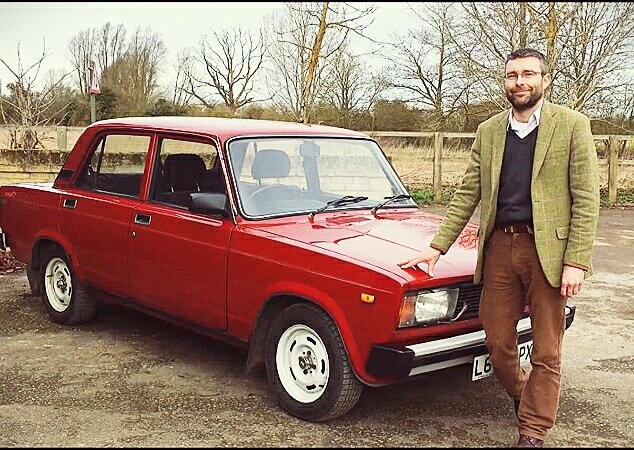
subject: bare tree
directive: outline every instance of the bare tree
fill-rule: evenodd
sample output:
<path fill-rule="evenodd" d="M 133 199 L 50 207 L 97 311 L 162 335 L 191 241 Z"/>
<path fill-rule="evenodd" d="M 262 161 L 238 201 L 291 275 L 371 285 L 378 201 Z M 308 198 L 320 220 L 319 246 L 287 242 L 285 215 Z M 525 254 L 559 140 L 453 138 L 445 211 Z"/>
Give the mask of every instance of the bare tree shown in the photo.
<path fill-rule="evenodd" d="M 460 4 L 462 12 L 455 17 L 460 17 L 449 32 L 456 49 L 460 54 L 460 65 L 466 80 L 474 84 L 471 99 L 472 103 L 490 101 L 498 105 L 499 110 L 505 108 L 507 104 L 503 91 L 503 68 L 507 54 L 514 49 L 525 47 L 538 48 L 538 30 L 529 21 L 526 2 L 514 3 L 505 2 L 493 3 L 465 2 Z"/>
<path fill-rule="evenodd" d="M 0 115 L 4 123 L 18 127 L 10 131 L 10 148 L 35 149 L 41 146 L 40 135 L 35 127 L 55 124 L 60 114 L 69 105 L 67 104 L 53 111 L 52 107 L 57 101 L 58 88 L 69 73 L 62 75 L 59 79 L 47 82 L 39 93 L 36 89 L 37 81 L 43 62 L 47 56 L 45 45 L 42 54 L 36 62 L 27 67 L 22 66 L 19 43 L 17 49 L 17 67 L 13 68 L 0 56 L 0 61 L 8 70 L 13 78 L 12 82 L 7 85 L 10 91 L 9 96 L 0 96 Z"/>
<path fill-rule="evenodd" d="M 628 123 L 630 127 L 629 132 L 631 133 L 634 128 L 634 81 L 630 80 L 628 84 L 624 86 L 622 97 L 623 102 L 619 102 L 619 107 L 615 109 L 617 109 L 617 113 L 623 118 L 624 122 Z"/>
<path fill-rule="evenodd" d="M 503 70 L 506 56 L 510 51 L 522 47 L 532 47 L 544 52 L 554 81 L 548 96 L 555 102 L 562 103 L 579 110 L 593 109 L 592 103 L 601 104 L 602 98 L 621 84 L 619 80 L 632 66 L 632 54 L 634 50 L 634 5 L 626 3 L 572 2 L 546 2 L 486 3 L 469 2 L 461 4 L 466 13 L 465 22 L 452 30 L 452 38 L 461 52 L 465 73 L 470 73 L 480 88 L 480 99 L 486 97 L 495 101 L 503 108 L 507 105 L 502 94 Z"/>
<path fill-rule="evenodd" d="M 213 96 L 219 96 L 227 107 L 234 112 L 239 108 L 257 100 L 253 97 L 254 87 L 254 79 L 262 66 L 264 60 L 266 39 L 261 29 L 255 37 L 241 28 L 219 33 L 214 32 L 214 39 L 211 43 L 206 37 L 202 39 L 198 50 L 186 66 L 187 70 L 185 74 L 189 81 L 184 85 L 189 87 L 186 92 L 197 99 L 204 105 L 209 107 L 214 103 Z M 198 75 L 195 71 L 194 64 L 203 68 L 204 75 Z"/>
<path fill-rule="evenodd" d="M 69 42 L 69 50 L 71 54 L 71 62 L 74 68 L 75 74 L 75 78 L 79 92 L 84 93 L 88 92 L 86 75 L 91 61 L 94 59 L 95 51 L 95 47 L 94 30 L 89 29 L 87 30 L 83 30 L 73 36 Z"/>
<path fill-rule="evenodd" d="M 341 47 L 333 56 L 333 60 L 324 83 L 324 89 L 323 100 L 335 107 L 340 115 L 339 120 L 343 126 L 350 127 L 353 113 L 359 111 L 369 111 L 372 106 L 381 93 L 387 88 L 387 84 L 379 77 L 373 74 L 370 68 L 357 56 L 352 55 L 347 49 Z"/>
<path fill-rule="evenodd" d="M 627 81 L 626 74 L 634 68 L 634 5 L 627 3 L 580 3 L 574 16 L 564 22 L 562 33 L 569 44 L 560 48 L 555 68 L 558 79 L 553 88 L 553 97 L 575 109 L 593 111 L 617 92 L 622 91 Z"/>
<path fill-rule="evenodd" d="M 464 74 L 459 64 L 459 54 L 450 36 L 451 29 L 455 27 L 456 5 L 448 3 L 431 3 L 412 8 L 413 16 L 417 17 L 419 25 L 394 38 L 385 58 L 390 61 L 389 82 L 392 87 L 405 94 L 405 101 L 417 103 L 425 109 L 430 109 L 433 113 L 432 120 L 426 124 L 432 129 L 444 129 L 449 116 L 459 109 L 472 83 Z"/>
<path fill-rule="evenodd" d="M 157 33 L 153 33 L 149 27 L 142 31 L 139 27 L 132 36 L 128 45 L 125 55 L 119 58 L 102 73 L 102 86 L 113 91 L 117 95 L 118 114 L 142 114 L 157 96 L 159 88 L 158 79 L 161 64 L 166 51 L 163 42 Z"/>
<path fill-rule="evenodd" d="M 191 79 L 187 74 L 192 72 L 193 59 L 190 55 L 188 50 L 182 49 L 177 56 L 176 75 L 174 82 L 172 96 L 172 104 L 179 106 L 189 105 L 193 97 L 190 93 L 192 90 Z"/>
<path fill-rule="evenodd" d="M 101 74 L 108 67 L 126 54 L 126 45 L 127 31 L 122 23 L 114 27 L 108 21 L 101 29 L 94 32 L 94 36 L 96 41 L 96 60 L 98 68 Z"/>
<path fill-rule="evenodd" d="M 302 114 L 308 107 L 302 105 L 303 95 L 305 91 L 309 52 L 308 53 L 310 34 L 310 17 L 305 14 L 300 14 L 286 6 L 286 14 L 277 14 L 274 19 L 275 34 L 277 39 L 272 42 L 268 49 L 271 65 L 271 74 L 268 85 L 274 105 L 281 111 L 289 114 L 296 121 L 303 121 Z M 309 101 L 311 106 L 321 83 L 320 69 L 317 73 L 312 86 L 312 95 Z"/>
<path fill-rule="evenodd" d="M 320 76 L 324 66 L 330 56 L 348 41 L 351 32 L 363 36 L 364 31 L 371 22 L 371 16 L 377 7 L 369 6 L 360 8 L 353 4 L 342 2 L 302 2 L 298 3 L 285 3 L 286 13 L 278 16 L 274 22 L 274 30 L 277 41 L 272 45 L 271 54 L 273 65 L 274 78 L 283 88 L 269 86 L 276 93 L 277 103 L 291 111 L 296 120 L 306 123 L 310 121 L 311 110 L 318 95 L 321 81 Z"/>
<path fill-rule="evenodd" d="M 122 23 L 114 27 L 108 22 L 100 29 L 95 28 L 83 30 L 73 36 L 69 42 L 69 50 L 71 54 L 71 62 L 75 70 L 75 74 L 78 88 L 80 92 L 84 93 L 88 92 L 87 81 L 87 74 L 92 60 L 96 62 L 99 73 L 103 74 L 108 67 L 124 55 L 125 49 L 126 31 Z"/>

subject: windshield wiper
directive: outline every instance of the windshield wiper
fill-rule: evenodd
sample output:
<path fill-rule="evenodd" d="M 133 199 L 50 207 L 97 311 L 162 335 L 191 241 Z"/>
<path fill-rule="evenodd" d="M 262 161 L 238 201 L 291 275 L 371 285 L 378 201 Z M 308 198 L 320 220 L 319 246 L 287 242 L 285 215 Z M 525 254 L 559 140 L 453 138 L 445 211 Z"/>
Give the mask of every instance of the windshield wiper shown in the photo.
<path fill-rule="evenodd" d="M 411 196 L 408 194 L 399 194 L 388 198 L 371 209 L 372 214 L 376 213 L 377 210 L 382 207 L 390 203 L 403 200 L 406 199 L 411 199 Z"/>
<path fill-rule="evenodd" d="M 331 207 L 335 207 L 344 205 L 348 204 L 352 204 L 367 200 L 369 198 L 366 196 L 353 196 L 347 195 L 340 198 L 328 202 L 323 206 L 313 212 L 309 213 L 309 218 L 313 218 L 316 214 L 325 210 Z"/>

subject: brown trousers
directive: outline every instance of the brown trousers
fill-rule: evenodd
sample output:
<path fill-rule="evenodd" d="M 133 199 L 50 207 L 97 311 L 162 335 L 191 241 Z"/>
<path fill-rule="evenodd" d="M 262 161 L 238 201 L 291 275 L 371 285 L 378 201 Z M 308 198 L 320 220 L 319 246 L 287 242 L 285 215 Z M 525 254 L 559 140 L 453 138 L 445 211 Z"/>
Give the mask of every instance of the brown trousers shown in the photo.
<path fill-rule="evenodd" d="M 490 354 L 495 376 L 510 396 L 519 401 L 519 433 L 542 440 L 550 428 L 554 425 L 559 405 L 561 369 L 560 365 L 562 340 L 565 328 L 565 311 L 566 297 L 560 296 L 560 288 L 553 288 L 546 279 L 539 263 L 533 235 L 528 233 L 507 233 L 495 230 L 486 244 L 484 255 L 483 277 L 484 285 L 480 302 L 480 315 L 486 335 L 486 345 Z M 517 324 L 527 304 L 530 308 L 533 342 L 531 357 L 532 369 L 528 375 L 520 366 L 517 348 Z"/>

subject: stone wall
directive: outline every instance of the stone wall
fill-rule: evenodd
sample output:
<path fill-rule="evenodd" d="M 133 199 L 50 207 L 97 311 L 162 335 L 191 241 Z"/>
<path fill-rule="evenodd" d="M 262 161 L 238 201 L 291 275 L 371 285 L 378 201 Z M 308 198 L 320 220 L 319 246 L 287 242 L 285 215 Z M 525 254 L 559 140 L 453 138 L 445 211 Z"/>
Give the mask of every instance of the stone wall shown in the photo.
<path fill-rule="evenodd" d="M 57 175 L 69 153 L 57 150 L 44 150 L 0 149 L 0 185 L 23 182 L 35 182 L 52 181 Z"/>

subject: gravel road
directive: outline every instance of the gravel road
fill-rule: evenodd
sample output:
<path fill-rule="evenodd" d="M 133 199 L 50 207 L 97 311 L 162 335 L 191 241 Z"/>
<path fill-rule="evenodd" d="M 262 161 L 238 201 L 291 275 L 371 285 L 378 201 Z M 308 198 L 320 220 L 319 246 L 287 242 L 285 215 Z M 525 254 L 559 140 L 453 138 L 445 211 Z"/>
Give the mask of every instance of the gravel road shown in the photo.
<path fill-rule="evenodd" d="M 382 388 L 366 388 L 355 408 L 343 418 L 320 424 L 307 423 L 288 416 L 277 405 L 263 374 L 245 375 L 246 353 L 152 318 L 114 306 L 104 308 L 96 322 L 76 327 L 61 327 L 50 322 L 40 301 L 31 297 L 23 269 L 0 277 L 0 447 L 167 447 L 457 447 L 512 446 L 516 439 L 515 419 L 510 401 L 492 377 L 471 383 L 469 367 L 454 368 L 405 383 Z M 634 447 L 634 209 L 603 209 L 595 251 L 595 275 L 587 281 L 582 292 L 570 302 L 577 305 L 577 318 L 564 338 L 562 394 L 558 421 L 546 440 L 547 447 Z"/>

